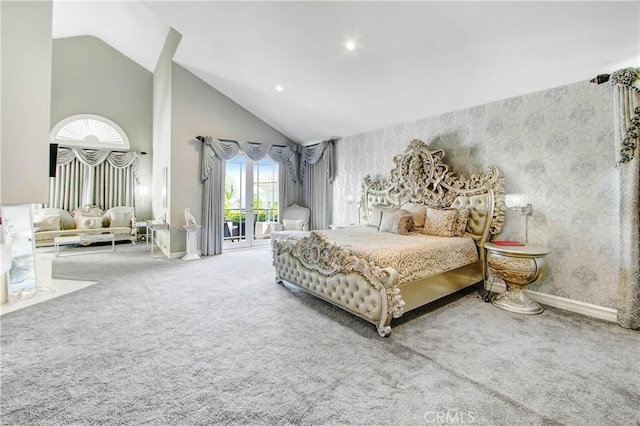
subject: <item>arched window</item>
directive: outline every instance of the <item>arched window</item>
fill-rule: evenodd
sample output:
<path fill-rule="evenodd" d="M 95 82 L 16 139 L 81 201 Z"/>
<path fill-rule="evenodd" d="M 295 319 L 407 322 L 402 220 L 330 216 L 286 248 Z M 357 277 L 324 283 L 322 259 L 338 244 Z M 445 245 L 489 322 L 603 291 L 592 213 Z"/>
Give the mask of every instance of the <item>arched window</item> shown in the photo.
<path fill-rule="evenodd" d="M 138 181 L 137 164 L 140 153 L 131 151 L 128 137 L 117 124 L 103 117 L 87 114 L 82 114 L 69 117 L 63 120 L 54 127 L 50 135 L 50 143 L 59 145 L 56 161 L 56 174 L 51 180 L 49 206 L 71 211 L 79 207 L 87 205 L 96 206 L 104 210 L 117 206 L 135 207 L 135 188 Z"/>
<path fill-rule="evenodd" d="M 69 117 L 63 120 L 56 125 L 51 132 L 50 137 L 50 142 L 64 146 L 108 150 L 119 150 L 126 151 L 130 149 L 129 139 L 123 130 L 115 123 L 101 116 L 89 114 L 82 114 Z"/>

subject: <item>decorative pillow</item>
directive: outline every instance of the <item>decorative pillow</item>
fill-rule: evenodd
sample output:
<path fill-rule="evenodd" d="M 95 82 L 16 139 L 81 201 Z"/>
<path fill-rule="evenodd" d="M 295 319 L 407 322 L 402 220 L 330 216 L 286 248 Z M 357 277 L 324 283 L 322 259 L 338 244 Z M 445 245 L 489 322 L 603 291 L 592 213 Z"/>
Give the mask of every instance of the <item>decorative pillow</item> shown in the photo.
<path fill-rule="evenodd" d="M 426 217 L 423 233 L 429 235 L 435 236 L 450 237 L 454 236 L 455 227 L 458 216 L 458 211 L 454 209 L 447 210 L 443 210 L 431 208 L 427 208 Z"/>
<path fill-rule="evenodd" d="M 283 219 L 283 226 L 285 230 L 295 230 L 302 231 L 305 221 L 303 220 Z"/>
<path fill-rule="evenodd" d="M 76 209 L 71 212 L 71 215 L 75 217 L 76 216 L 90 216 L 95 217 L 104 215 L 104 211 L 103 211 L 98 207 L 97 206 L 85 205 L 86 206 L 76 208 Z"/>
<path fill-rule="evenodd" d="M 382 218 L 382 212 L 388 210 L 396 211 L 399 209 L 391 206 L 379 205 L 373 205 L 371 210 L 371 214 L 368 221 L 368 225 L 375 227 L 379 229 Z"/>
<path fill-rule="evenodd" d="M 109 223 L 109 227 L 131 227 L 132 211 L 108 211 Z"/>
<path fill-rule="evenodd" d="M 456 209 L 458 214 L 454 228 L 454 236 L 461 237 L 465 236 L 467 224 L 470 215 L 470 211 L 466 207 L 461 209 Z"/>
<path fill-rule="evenodd" d="M 367 225 L 379 228 L 382 214 L 381 206 L 377 205 L 372 205 L 371 210 L 368 220 Z"/>
<path fill-rule="evenodd" d="M 412 214 L 413 226 L 414 229 L 422 229 L 425 223 L 426 213 L 428 207 L 426 205 L 415 203 L 406 203 L 400 207 Z"/>
<path fill-rule="evenodd" d="M 98 229 L 103 227 L 103 218 L 101 217 L 90 216 L 76 215 L 75 220 L 77 229 Z"/>
<path fill-rule="evenodd" d="M 34 232 L 49 231 L 57 231 L 61 230 L 61 215 L 34 215 Z"/>
<path fill-rule="evenodd" d="M 406 210 L 398 209 L 387 209 L 382 211 L 382 215 L 379 230 L 381 232 L 389 232 L 404 235 L 408 234 L 412 224 L 412 214 Z"/>

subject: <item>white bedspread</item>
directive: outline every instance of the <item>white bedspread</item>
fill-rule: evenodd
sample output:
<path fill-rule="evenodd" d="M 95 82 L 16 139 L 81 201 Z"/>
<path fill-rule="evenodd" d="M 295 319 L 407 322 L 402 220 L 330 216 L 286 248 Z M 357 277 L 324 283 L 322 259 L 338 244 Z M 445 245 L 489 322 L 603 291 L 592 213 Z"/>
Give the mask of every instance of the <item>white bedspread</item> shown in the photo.
<path fill-rule="evenodd" d="M 348 246 L 361 256 L 375 262 L 379 267 L 393 267 L 399 274 L 399 283 L 404 283 L 413 281 L 460 267 L 478 261 L 478 254 L 476 245 L 473 239 L 469 237 L 438 237 L 415 233 L 407 235 L 401 235 L 384 232 L 378 232 L 375 227 L 362 226 L 333 230 L 323 231 L 329 239 L 342 246 Z"/>

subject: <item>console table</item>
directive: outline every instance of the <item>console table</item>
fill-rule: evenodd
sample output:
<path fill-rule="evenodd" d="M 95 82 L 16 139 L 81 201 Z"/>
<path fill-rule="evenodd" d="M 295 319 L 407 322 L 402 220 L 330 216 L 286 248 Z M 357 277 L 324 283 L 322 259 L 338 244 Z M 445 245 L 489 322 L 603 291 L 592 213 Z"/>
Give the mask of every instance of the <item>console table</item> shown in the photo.
<path fill-rule="evenodd" d="M 147 220 L 146 223 L 147 231 L 147 235 L 151 234 L 150 235 L 150 240 L 148 239 L 146 240 L 151 242 L 151 258 L 154 254 L 155 236 L 155 232 L 160 231 L 166 231 L 169 229 L 169 225 L 166 222 L 158 220 Z"/>
<path fill-rule="evenodd" d="M 488 270 L 494 275 L 502 279 L 506 286 L 506 291 L 493 297 L 490 302 L 495 306 L 508 311 L 525 314 L 538 314 L 543 312 L 543 307 L 528 296 L 525 291 L 527 286 L 542 277 L 546 273 L 547 267 L 545 257 L 553 251 L 549 248 L 541 245 L 529 244 L 522 246 L 502 246 L 488 242 L 484 245 Z"/>

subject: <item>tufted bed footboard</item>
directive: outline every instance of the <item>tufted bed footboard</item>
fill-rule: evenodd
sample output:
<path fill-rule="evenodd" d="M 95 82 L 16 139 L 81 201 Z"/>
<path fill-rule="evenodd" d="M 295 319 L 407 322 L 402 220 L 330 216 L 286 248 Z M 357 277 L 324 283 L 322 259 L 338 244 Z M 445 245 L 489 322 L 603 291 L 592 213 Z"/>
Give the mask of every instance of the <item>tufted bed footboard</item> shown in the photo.
<path fill-rule="evenodd" d="M 347 249 L 338 247 L 323 234 L 318 232 L 311 232 L 311 236 L 300 239 L 290 238 L 272 241 L 273 256 L 276 273 L 276 280 L 280 282 L 285 281 L 298 287 L 376 325 L 379 334 L 384 337 L 391 333 L 390 321 L 402 315 L 404 304 L 398 286 L 398 274 L 393 268 L 381 268 L 357 256 Z"/>

